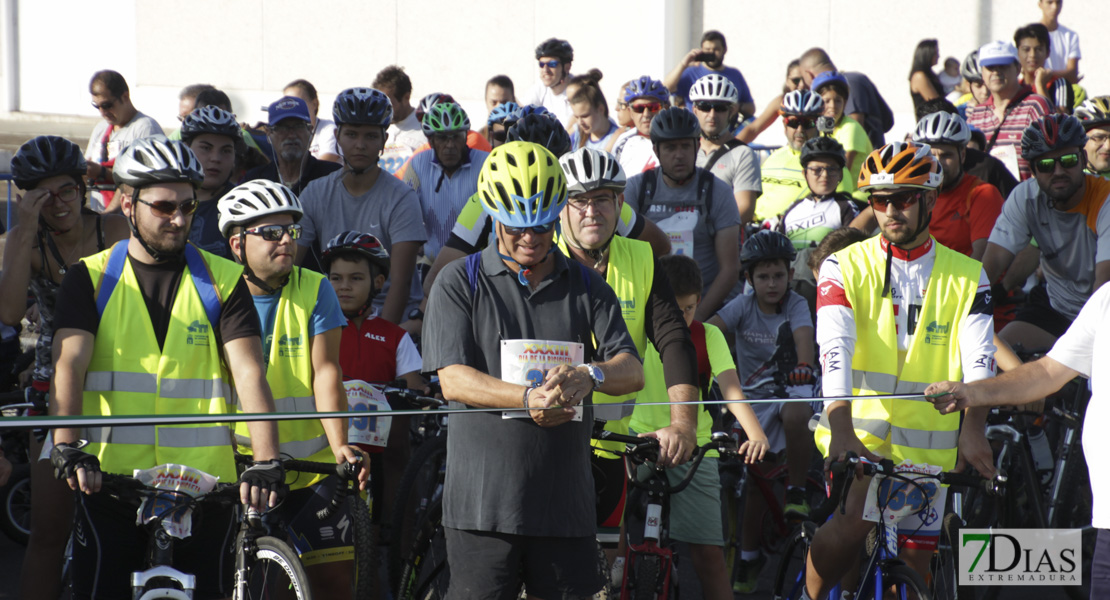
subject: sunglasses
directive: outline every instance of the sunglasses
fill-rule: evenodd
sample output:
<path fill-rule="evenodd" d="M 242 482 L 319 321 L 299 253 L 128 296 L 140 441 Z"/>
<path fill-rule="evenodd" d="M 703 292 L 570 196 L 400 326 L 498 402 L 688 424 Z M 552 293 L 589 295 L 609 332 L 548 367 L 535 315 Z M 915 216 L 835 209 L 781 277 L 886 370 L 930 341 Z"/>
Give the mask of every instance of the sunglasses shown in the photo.
<path fill-rule="evenodd" d="M 816 122 L 814 119 L 791 117 L 785 120 L 786 127 L 795 128 L 811 129 L 816 127 Z"/>
<path fill-rule="evenodd" d="M 841 169 L 830 167 L 806 167 L 806 171 L 812 174 L 816 177 L 831 176 L 842 173 Z"/>
<path fill-rule="evenodd" d="M 538 65 L 541 69 L 546 67 L 549 68 L 554 69 L 560 65 L 559 61 L 557 60 L 544 61 L 540 60 L 542 61 L 538 61 Z"/>
<path fill-rule="evenodd" d="M 116 101 L 110 100 L 98 104 L 95 102 L 91 102 L 92 107 L 97 110 L 111 110 L 115 105 Z"/>
<path fill-rule="evenodd" d="M 723 103 L 697 102 L 693 104 L 699 111 L 706 112 L 727 112 L 730 108 L 731 104 Z"/>
<path fill-rule="evenodd" d="M 917 204 L 924 196 L 924 190 L 910 190 L 884 196 L 880 196 L 872 195 L 869 202 L 875 211 L 886 212 L 888 206 L 892 204 L 899 210 L 902 211 Z"/>
<path fill-rule="evenodd" d="M 1033 166 L 1038 173 L 1045 174 L 1052 174 L 1055 170 L 1055 166 L 1058 162 L 1064 169 L 1071 169 L 1080 164 L 1080 153 L 1074 152 L 1054 158 L 1044 158 L 1033 161 Z"/>
<path fill-rule="evenodd" d="M 502 225 L 503 230 L 507 235 L 516 236 L 523 235 L 525 232 L 530 231 L 535 235 L 541 235 L 549 233 L 555 229 L 557 222 L 552 222 L 546 224 L 527 227 L 514 227 Z"/>
<path fill-rule="evenodd" d="M 177 203 L 166 200 L 162 200 L 151 202 L 136 198 L 137 201 L 150 207 L 154 215 L 163 218 L 172 218 L 179 209 L 183 216 L 187 217 L 193 214 L 199 206 L 199 201 L 194 198 L 180 203 Z"/>
<path fill-rule="evenodd" d="M 270 225 L 257 227 L 243 230 L 243 233 L 262 237 L 265 241 L 276 242 L 281 241 L 287 232 L 292 240 L 296 240 L 300 238 L 303 230 L 303 226 L 299 224 L 289 224 L 287 225 Z"/>
<path fill-rule="evenodd" d="M 662 105 L 658 103 L 649 103 L 651 104 L 630 105 L 629 107 L 633 112 L 638 113 L 642 113 L 646 110 L 653 113 L 658 112 L 662 109 Z"/>

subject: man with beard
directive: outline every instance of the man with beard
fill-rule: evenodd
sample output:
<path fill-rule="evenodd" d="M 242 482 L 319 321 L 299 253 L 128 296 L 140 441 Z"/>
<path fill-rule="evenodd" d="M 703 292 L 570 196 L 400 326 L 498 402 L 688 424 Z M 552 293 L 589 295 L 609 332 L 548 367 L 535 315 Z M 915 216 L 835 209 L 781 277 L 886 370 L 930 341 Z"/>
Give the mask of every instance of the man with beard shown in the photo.
<path fill-rule="evenodd" d="M 135 190 L 121 202 L 132 231 L 130 238 L 69 268 L 58 294 L 55 319 L 54 360 L 56 368 L 51 390 L 55 415 L 96 416 L 139 414 L 227 414 L 235 405 L 228 382 L 234 381 L 241 410 L 252 413 L 274 412 L 274 402 L 266 379 L 258 318 L 239 266 L 186 243 L 193 214 L 197 208 L 196 190 L 204 179 L 201 165 L 186 145 L 157 136 L 134 142 L 115 160 L 114 180 Z M 238 475 L 229 424 L 153 425 L 55 430 L 51 460 L 58 474 L 78 493 L 72 571 L 74 598 L 131 597 L 130 574 L 144 565 L 148 532 L 136 523 L 136 503 L 100 493 L 102 472 L 128 475 L 168 463 L 186 465 L 228 482 L 240 480 L 240 501 L 262 511 L 278 503 L 283 476 L 275 424 L 259 421 L 248 425 L 256 462 Z M 234 520 L 234 507 L 211 507 L 194 517 L 194 536 L 176 543 L 175 566 L 197 576 L 197 598 L 227 598 L 223 567 Z"/>
<path fill-rule="evenodd" d="M 238 185 L 219 200 L 220 231 L 228 240 L 235 259 L 243 265 L 243 275 L 260 319 L 267 380 L 275 397 L 274 404 L 279 412 L 343 411 L 348 407 L 339 362 L 341 332 L 345 322 L 336 293 L 323 275 L 293 265 L 296 238 L 301 234 L 302 203 L 290 189 L 280 184 L 262 180 Z M 335 491 L 336 476 L 292 476 L 288 482 L 291 491 L 275 515 L 286 528 L 304 564 L 314 596 L 340 599 L 350 593 L 353 570 L 353 534 L 345 524 L 350 515 L 338 510 L 325 522 L 315 517 Z M 358 463 L 363 458 L 357 449 L 349 445 L 344 419 L 284 421 L 278 424 L 281 455 L 299 459 L 319 462 Z M 246 422 L 235 425 L 236 440 L 242 452 L 252 452 L 252 443 Z M 366 488 L 370 464 L 363 462 L 359 478 L 362 488 Z M 338 535 L 323 535 L 321 529 L 331 526 Z"/>
<path fill-rule="evenodd" d="M 984 435 L 986 409 L 971 409 L 962 420 L 959 414 L 939 415 L 929 403 L 903 399 L 863 399 L 859 397 L 919 393 L 935 379 L 971 382 L 994 376 L 992 303 L 989 284 L 981 264 L 936 242 L 928 228 L 943 174 L 928 145 L 894 142 L 868 155 L 858 179 L 859 188 L 868 193 L 882 234 L 849 246 L 826 259 L 819 270 L 816 337 L 821 351 L 823 396 L 831 398 L 814 436 L 828 464 L 850 452 L 876 461 L 882 458 L 939 466 L 946 471 L 965 461 L 985 475 L 993 474 L 992 453 Z M 831 586 L 847 574 L 874 524 L 861 518 L 869 481 L 857 481 L 848 492 L 846 511 L 839 511 L 815 533 L 808 560 L 805 598 L 825 598 Z M 900 558 L 925 577 L 939 535 L 940 521 L 929 515 L 932 503 L 899 524 Z M 841 399 L 849 395 L 858 397 L 851 402 Z M 942 494 L 934 505 L 944 504 Z"/>
<path fill-rule="evenodd" d="M 309 182 L 340 169 L 341 165 L 334 162 L 319 160 L 308 151 L 312 135 L 311 117 L 306 103 L 298 97 L 286 96 L 268 105 L 268 138 L 273 149 L 273 161 L 247 172 L 244 181 L 264 179 L 280 183 L 290 188 L 295 194 L 299 194 Z"/>
<path fill-rule="evenodd" d="M 704 33 L 699 47 L 690 51 L 683 59 L 663 80 L 664 85 L 675 95 L 681 97 L 688 109 L 692 100 L 690 93 L 691 87 L 702 77 L 712 74 L 717 74 L 726 78 L 735 86 L 738 92 L 738 103 L 741 119 L 747 119 L 755 113 L 755 105 L 745 79 L 738 69 L 722 64 L 727 50 L 727 44 L 723 34 L 715 30 L 711 30 Z"/>
<path fill-rule="evenodd" d="M 1034 176 L 1018 185 L 1008 198 L 989 238 L 983 264 L 997 295 L 1003 293 L 1002 277 L 1018 253 L 1034 239 L 1040 250 L 1044 283 L 1033 289 L 1026 304 L 1000 333 L 1000 337 L 1011 345 L 1020 343 L 1027 348 L 1050 347 L 1066 330 L 1092 293 L 1110 278 L 1110 211 L 1104 208 L 1110 194 L 1110 181 L 1083 172 L 1086 161 L 1085 144 L 1088 138 L 1079 120 L 1072 116 L 1050 115 L 1028 126 L 1022 134 L 1022 155 L 1034 171 Z"/>
<path fill-rule="evenodd" d="M 759 161 L 751 149 L 730 134 L 737 115 L 739 96 L 736 86 L 724 75 L 712 73 L 698 79 L 688 92 L 694 115 L 698 118 L 702 135 L 697 157 L 697 166 L 708 170 L 731 186 L 743 223 L 749 223 L 753 218 L 757 199 L 762 192 Z"/>

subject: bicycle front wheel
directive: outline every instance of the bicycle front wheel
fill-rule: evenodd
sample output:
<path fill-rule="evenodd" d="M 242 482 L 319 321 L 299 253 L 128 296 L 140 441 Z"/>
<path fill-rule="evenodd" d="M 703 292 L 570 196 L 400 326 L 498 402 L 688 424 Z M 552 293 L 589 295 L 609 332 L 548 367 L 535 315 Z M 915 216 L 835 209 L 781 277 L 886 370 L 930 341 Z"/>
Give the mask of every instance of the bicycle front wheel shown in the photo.
<path fill-rule="evenodd" d="M 375 538 L 368 506 L 356 492 L 348 497 L 348 506 L 352 520 L 354 532 L 354 560 L 353 597 L 357 600 L 374 598 L 379 596 L 378 575 L 375 570 L 378 562 L 378 543 Z"/>
<path fill-rule="evenodd" d="M 774 581 L 773 597 L 778 599 L 795 600 L 801 597 L 805 584 L 806 563 L 810 546 L 817 528 L 815 523 L 805 521 L 799 525 L 784 547 Z"/>
<path fill-rule="evenodd" d="M 938 547 L 932 559 L 930 590 L 934 600 L 960 600 L 957 578 L 958 574 L 956 561 L 959 545 L 959 531 L 963 526 L 963 520 L 955 513 L 949 513 L 944 516 Z M 971 597 L 967 593 L 964 597 Z"/>
<path fill-rule="evenodd" d="M 910 567 L 901 563 L 882 566 L 883 581 L 888 595 L 892 589 L 896 598 L 904 599 L 915 598 L 922 600 L 932 600 L 932 596 L 922 577 Z M 863 591 L 865 595 L 861 600 L 867 600 L 871 597 L 870 593 L 874 591 L 873 586 L 867 585 Z"/>
<path fill-rule="evenodd" d="M 263 600 L 273 598 L 294 598 L 298 600 L 311 600 L 311 595 L 306 574 L 296 552 L 285 542 L 274 537 L 264 536 L 255 541 L 253 554 L 247 562 L 246 573 L 237 573 L 236 578 L 244 578 L 245 586 L 236 586 L 235 600 Z"/>

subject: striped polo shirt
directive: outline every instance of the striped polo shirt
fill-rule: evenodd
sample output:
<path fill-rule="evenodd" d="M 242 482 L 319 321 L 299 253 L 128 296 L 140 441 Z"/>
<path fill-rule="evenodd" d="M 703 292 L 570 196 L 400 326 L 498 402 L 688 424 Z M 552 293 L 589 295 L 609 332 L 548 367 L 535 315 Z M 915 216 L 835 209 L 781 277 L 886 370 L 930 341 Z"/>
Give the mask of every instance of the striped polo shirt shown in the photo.
<path fill-rule="evenodd" d="M 1023 132 L 1026 127 L 1052 111 L 1048 99 L 1033 93 L 1029 94 L 1013 107 L 1003 123 L 999 121 L 994 112 L 995 105 L 993 95 L 982 104 L 968 109 L 966 114 L 968 125 L 981 130 L 989 141 L 998 129 L 996 146 L 1011 145 L 1016 147 L 1020 179 L 1024 181 L 1032 176 L 1030 165 L 1021 156 L 1020 146 Z M 1023 85 L 1019 94 L 1031 92 L 1031 88 Z"/>
<path fill-rule="evenodd" d="M 469 154 L 454 173 L 447 175 L 435 156 L 435 151 L 419 152 L 412 157 L 410 168 L 406 172 L 404 180 L 411 185 L 419 197 L 427 239 L 424 245 L 424 255 L 433 260 L 448 238 L 461 210 L 471 196 L 476 193 L 478 176 L 488 152 L 469 148 Z"/>

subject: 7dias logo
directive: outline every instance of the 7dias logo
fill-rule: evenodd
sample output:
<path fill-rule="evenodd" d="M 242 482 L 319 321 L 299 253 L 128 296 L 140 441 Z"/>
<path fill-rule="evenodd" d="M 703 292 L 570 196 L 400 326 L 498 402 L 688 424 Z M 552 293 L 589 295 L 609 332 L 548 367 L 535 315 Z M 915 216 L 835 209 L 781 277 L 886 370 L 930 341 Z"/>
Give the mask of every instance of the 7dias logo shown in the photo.
<path fill-rule="evenodd" d="M 1080 585 L 1082 581 L 1081 531 L 1076 529 L 964 529 L 959 533 L 960 541 L 958 571 L 958 584 L 965 585 Z"/>

